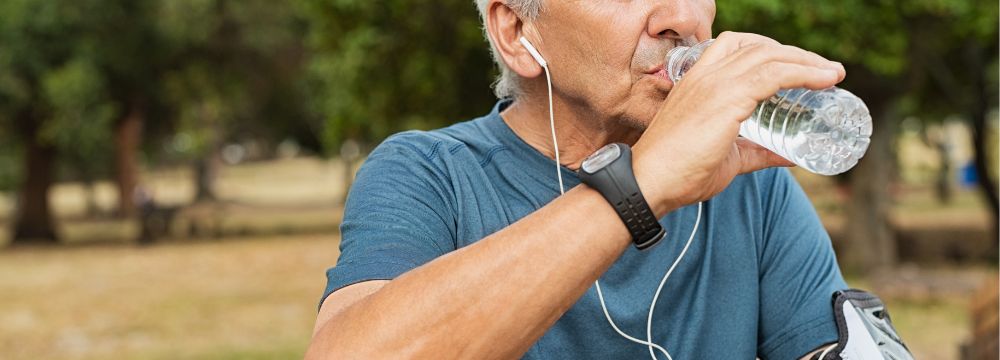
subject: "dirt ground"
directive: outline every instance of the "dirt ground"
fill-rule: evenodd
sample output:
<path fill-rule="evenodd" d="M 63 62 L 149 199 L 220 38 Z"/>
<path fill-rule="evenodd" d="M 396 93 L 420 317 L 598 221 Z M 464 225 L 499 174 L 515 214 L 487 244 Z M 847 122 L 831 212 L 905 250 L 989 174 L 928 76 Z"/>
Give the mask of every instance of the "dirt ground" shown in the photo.
<path fill-rule="evenodd" d="M 337 236 L 311 235 L 195 243 L 177 243 L 147 247 L 95 246 L 72 248 L 19 249 L 0 253 L 0 331 L 0 357 L 7 359 L 104 359 L 193 358 L 198 359 L 301 358 L 310 336 L 319 298 L 325 284 L 324 269 L 336 262 Z"/>
<path fill-rule="evenodd" d="M 343 166 L 314 159 L 294 159 L 277 162 L 248 164 L 223 169 L 218 183 L 222 202 L 186 208 L 172 226 L 171 240 L 144 248 L 132 244 L 138 229 L 134 223 L 105 216 L 89 217 L 84 215 L 84 189 L 78 184 L 60 184 L 54 189 L 52 199 L 65 246 L 3 249 L 0 253 L 0 359 L 254 359 L 301 358 L 311 333 L 317 302 L 325 283 L 324 270 L 336 262 Z M 847 274 L 850 286 L 874 291 L 885 300 L 901 334 L 920 359 L 958 359 L 960 344 L 970 336 L 969 295 L 998 272 L 995 267 L 974 259 L 986 236 L 987 216 L 974 191 L 960 190 L 951 205 L 937 204 L 926 187 L 903 187 L 892 215 L 900 232 L 903 264 L 891 272 L 876 274 Z M 836 241 L 843 228 L 843 194 L 836 192 L 829 179 L 795 172 Z M 164 170 L 144 175 L 145 182 L 163 205 L 187 204 L 193 195 L 189 170 Z M 114 207 L 114 187 L 100 182 L 96 188 L 97 205 L 105 211 Z M 9 194 L 0 193 L 0 220 L 10 220 L 13 202 Z M 6 243 L 9 232 L 0 230 L 0 246 Z"/>
<path fill-rule="evenodd" d="M 8 250 L 0 253 L 0 354 L 6 359 L 153 359 L 182 358 L 205 359 L 252 359 L 301 358 L 311 333 L 317 302 L 325 283 L 324 270 L 337 259 L 337 237 L 333 235 L 306 235 L 200 242 L 174 242 L 146 247 L 110 245 Z M 954 268 L 912 269 L 872 278 L 848 278 L 851 286 L 875 290 L 885 298 L 898 328 L 920 359 L 957 359 L 959 344 L 969 336 L 968 296 L 995 268 Z"/>

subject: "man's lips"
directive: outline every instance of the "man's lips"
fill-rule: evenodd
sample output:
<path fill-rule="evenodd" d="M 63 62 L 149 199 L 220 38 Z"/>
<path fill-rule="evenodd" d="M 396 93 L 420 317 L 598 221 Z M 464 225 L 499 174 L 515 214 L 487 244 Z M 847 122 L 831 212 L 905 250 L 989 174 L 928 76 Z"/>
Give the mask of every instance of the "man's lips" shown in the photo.
<path fill-rule="evenodd" d="M 669 81 L 671 80 L 668 75 L 665 69 L 659 69 L 654 75 L 658 77 L 660 77 Z"/>
<path fill-rule="evenodd" d="M 667 89 L 672 88 L 673 83 L 667 74 L 666 70 L 664 69 L 663 65 L 659 65 L 645 72 L 645 74 L 655 78 L 657 82 L 664 82 Z"/>

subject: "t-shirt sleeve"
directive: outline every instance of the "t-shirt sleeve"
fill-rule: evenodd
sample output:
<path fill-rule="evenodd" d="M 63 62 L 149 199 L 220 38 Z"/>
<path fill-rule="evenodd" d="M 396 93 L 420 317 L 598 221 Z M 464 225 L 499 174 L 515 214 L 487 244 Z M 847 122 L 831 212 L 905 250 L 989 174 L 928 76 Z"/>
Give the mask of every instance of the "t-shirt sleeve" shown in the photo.
<path fill-rule="evenodd" d="M 410 140 L 404 135 L 389 138 L 373 151 L 358 172 L 348 196 L 341 225 L 340 253 L 336 266 L 327 270 L 327 286 L 320 300 L 320 306 L 329 294 L 348 285 L 370 280 L 389 280 L 455 249 L 455 219 L 450 207 L 448 184 L 443 174 L 423 152 L 422 148 L 433 148 L 440 144 L 424 144 Z"/>
<path fill-rule="evenodd" d="M 760 298 L 758 352 L 762 359 L 797 359 L 820 346 L 837 341 L 837 331 L 832 306 L 832 294 L 837 290 L 846 289 L 829 237 L 811 203 L 788 169 L 780 168 L 764 172 L 763 191 L 764 222 L 760 258 Z"/>

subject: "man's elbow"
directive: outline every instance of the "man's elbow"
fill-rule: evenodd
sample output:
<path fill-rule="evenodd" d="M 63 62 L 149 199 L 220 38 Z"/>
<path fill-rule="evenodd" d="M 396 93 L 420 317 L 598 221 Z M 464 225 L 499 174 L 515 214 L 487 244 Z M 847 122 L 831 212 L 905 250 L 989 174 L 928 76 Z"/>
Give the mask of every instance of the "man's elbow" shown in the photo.
<path fill-rule="evenodd" d="M 356 341 L 351 341 L 345 338 L 346 334 L 341 331 L 329 321 L 313 336 L 304 358 L 308 360 L 343 359 L 366 359 L 379 358 L 377 354 L 370 353 L 368 352 L 376 347 L 367 346 Z"/>
<path fill-rule="evenodd" d="M 318 326 L 314 334 L 308 347 L 304 358 L 308 360 L 339 359 L 347 358 L 347 351 L 341 346 L 334 345 L 332 340 L 335 334 L 329 334 L 335 329 L 329 329 L 330 325 L 329 319 L 325 324 Z"/>
<path fill-rule="evenodd" d="M 344 339 L 351 334 L 344 333 L 343 329 L 355 329 L 359 327 L 346 324 L 349 320 L 343 318 L 346 310 L 361 303 L 388 283 L 386 280 L 372 280 L 350 285 L 332 293 L 322 302 L 311 341 L 306 353 L 305 359 L 333 359 L 356 358 L 373 358 L 362 353 L 364 349 L 360 349 L 357 341 Z"/>

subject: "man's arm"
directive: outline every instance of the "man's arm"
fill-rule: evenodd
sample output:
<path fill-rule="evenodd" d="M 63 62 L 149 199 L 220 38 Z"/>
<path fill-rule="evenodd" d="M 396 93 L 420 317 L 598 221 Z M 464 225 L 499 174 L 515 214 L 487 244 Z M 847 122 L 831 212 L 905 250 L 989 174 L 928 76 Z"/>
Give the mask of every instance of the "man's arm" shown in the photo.
<path fill-rule="evenodd" d="M 320 314 L 317 329 L 306 358 L 510 358 L 519 357 L 559 319 L 630 244 L 629 234 L 615 212 L 599 193 L 585 186 L 578 186 L 520 221 L 473 244 L 434 259 L 386 283 L 359 286 L 327 301 Z M 790 163 L 758 146 L 736 139 L 740 123 L 753 111 L 756 103 L 774 94 L 780 88 L 826 88 L 843 79 L 843 69 L 813 54 L 755 35 L 723 33 L 676 87 L 634 149 L 633 166 L 639 186 L 658 217 L 681 206 L 708 199 L 724 189 L 737 174 Z M 521 28 L 519 21 L 505 28 L 511 33 L 495 34 L 491 25 L 491 35 L 502 47 L 513 48 Z M 747 79 L 734 85 L 732 79 Z M 529 57 L 519 64 L 531 64 Z"/>
<path fill-rule="evenodd" d="M 355 303 L 376 292 L 389 282 L 388 280 L 369 280 L 347 286 L 333 292 L 323 300 L 313 331 L 314 337 L 324 325 L 334 316 Z"/>
<path fill-rule="evenodd" d="M 438 357 L 512 358 L 524 353 L 589 287 L 618 257 L 630 243 L 629 233 L 609 204 L 596 191 L 580 185 L 541 209 L 510 226 L 474 244 L 440 257 L 389 282 L 364 283 L 342 289 L 329 296 L 320 311 L 318 329 L 306 358 L 395 358 Z"/>
<path fill-rule="evenodd" d="M 390 282 L 386 280 L 372 280 L 351 285 L 343 288 L 331 294 L 323 301 L 312 336 L 316 336 L 319 332 L 329 321 L 333 317 L 337 315 L 347 308 L 377 291 Z M 829 346 L 837 344 L 828 344 L 822 346 L 811 352 L 801 357 L 800 360 L 810 360 L 815 355 L 823 351 Z"/>

